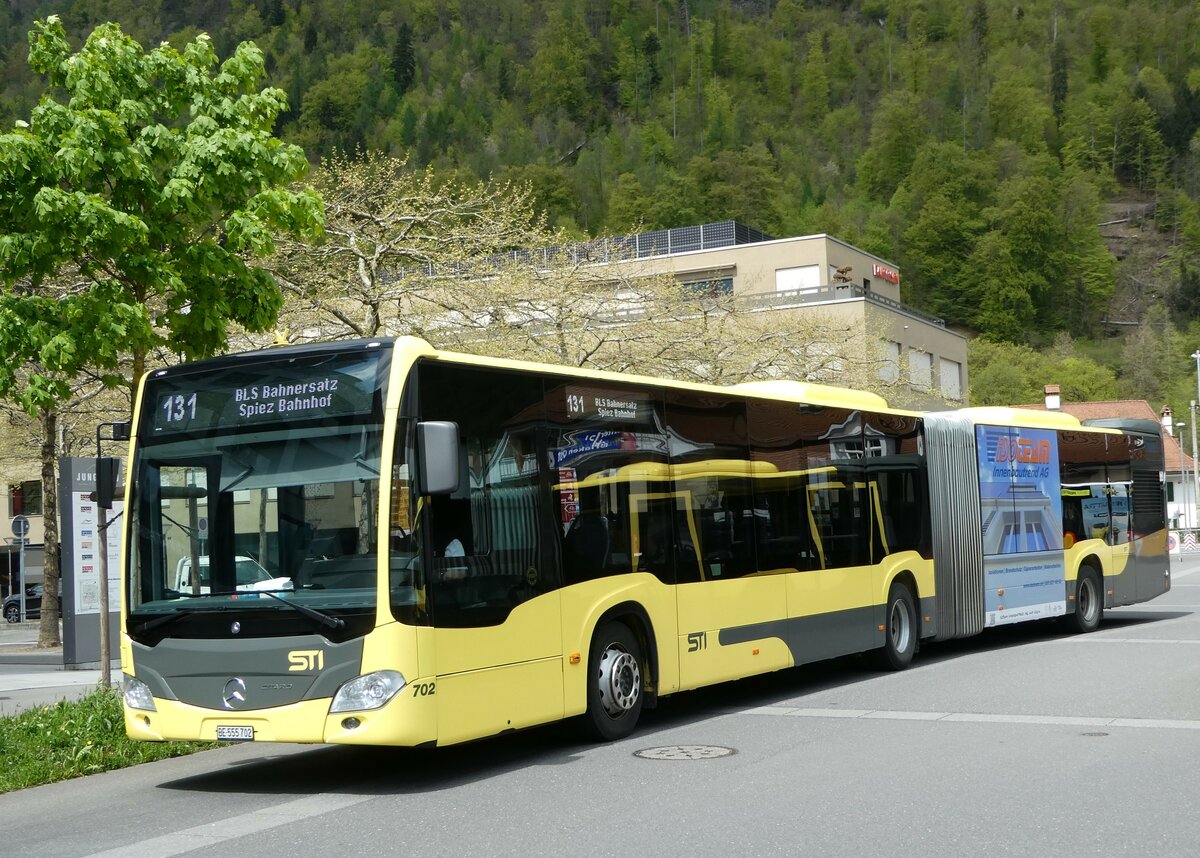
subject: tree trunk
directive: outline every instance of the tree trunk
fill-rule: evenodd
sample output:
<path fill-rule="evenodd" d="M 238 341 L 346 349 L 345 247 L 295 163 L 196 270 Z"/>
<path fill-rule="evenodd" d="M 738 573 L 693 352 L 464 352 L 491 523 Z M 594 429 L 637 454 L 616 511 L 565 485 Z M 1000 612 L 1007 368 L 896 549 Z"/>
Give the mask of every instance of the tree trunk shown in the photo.
<path fill-rule="evenodd" d="M 57 409 L 44 409 L 41 414 L 42 441 L 41 448 L 41 459 L 43 498 L 44 544 L 43 590 L 38 641 L 38 647 L 55 647 L 60 645 L 58 599 L 60 588 L 60 564 L 57 507 L 56 457 Z"/>

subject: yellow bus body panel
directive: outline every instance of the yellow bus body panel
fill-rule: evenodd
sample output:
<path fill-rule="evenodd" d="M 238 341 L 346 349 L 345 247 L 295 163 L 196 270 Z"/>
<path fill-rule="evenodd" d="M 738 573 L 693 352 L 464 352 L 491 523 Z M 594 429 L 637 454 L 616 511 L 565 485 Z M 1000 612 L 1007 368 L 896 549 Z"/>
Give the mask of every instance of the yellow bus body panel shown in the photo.
<path fill-rule="evenodd" d="M 445 745 L 557 720 L 563 718 L 562 673 L 562 657 L 556 657 L 471 671 L 438 677 L 436 697 L 440 720 L 438 744 Z"/>
<path fill-rule="evenodd" d="M 561 609 L 561 591 L 554 591 L 517 605 L 503 623 L 494 626 L 463 628 L 436 627 L 432 632 L 437 681 L 436 697 L 441 727 L 437 740 L 443 745 L 562 718 L 563 711 Z"/>
<path fill-rule="evenodd" d="M 917 612 L 921 610 L 920 600 L 936 596 L 936 579 L 934 563 L 931 559 L 926 559 L 913 550 L 889 555 L 873 569 L 873 604 L 886 606 L 891 585 L 901 573 L 908 572 L 912 575 L 918 589 L 914 595 L 918 602 L 916 606 Z"/>
<path fill-rule="evenodd" d="M 694 688 L 728 679 L 768 672 L 791 666 L 793 662 L 790 650 L 785 642 L 776 635 L 767 635 L 759 640 L 722 644 L 719 637 L 722 629 L 776 623 L 787 617 L 787 590 L 784 575 L 755 575 L 725 580 L 711 580 L 682 584 L 677 587 L 679 624 L 677 642 L 680 665 L 680 688 Z"/>
<path fill-rule="evenodd" d="M 651 632 L 655 638 L 658 667 L 656 693 L 665 695 L 679 689 L 679 668 L 675 645 L 676 630 L 675 595 L 673 586 L 664 584 L 648 573 L 636 573 L 623 576 L 599 579 L 573 585 L 562 590 L 562 638 L 564 647 L 563 684 L 564 716 L 580 715 L 586 710 L 589 649 L 594 632 L 601 619 L 609 610 L 621 605 L 633 604 L 642 607 L 652 627 Z M 579 661 L 571 665 L 572 658 L 576 653 Z"/>

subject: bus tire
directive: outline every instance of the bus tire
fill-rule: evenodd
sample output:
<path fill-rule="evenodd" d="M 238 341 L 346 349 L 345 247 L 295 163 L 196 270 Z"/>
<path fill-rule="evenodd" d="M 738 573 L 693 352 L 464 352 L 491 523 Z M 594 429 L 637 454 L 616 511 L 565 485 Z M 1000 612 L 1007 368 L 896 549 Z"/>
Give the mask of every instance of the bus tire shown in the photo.
<path fill-rule="evenodd" d="M 1090 566 L 1082 566 L 1079 571 L 1076 582 L 1075 612 L 1068 618 L 1068 624 L 1071 629 L 1079 633 L 1088 633 L 1098 629 L 1103 613 L 1103 592 L 1100 582 L 1100 577 L 1096 570 Z"/>
<path fill-rule="evenodd" d="M 593 638 L 588 661 L 587 706 L 583 724 L 588 737 L 602 741 L 611 741 L 629 736 L 636 727 L 644 701 L 643 674 L 643 658 L 640 644 L 631 629 L 622 622 L 608 622 L 597 631 Z"/>
<path fill-rule="evenodd" d="M 915 653 L 918 635 L 917 617 L 912 593 L 907 586 L 895 581 L 890 588 L 885 614 L 884 631 L 884 645 L 874 652 L 876 665 L 883 669 L 900 670 L 907 668 L 911 663 Z"/>

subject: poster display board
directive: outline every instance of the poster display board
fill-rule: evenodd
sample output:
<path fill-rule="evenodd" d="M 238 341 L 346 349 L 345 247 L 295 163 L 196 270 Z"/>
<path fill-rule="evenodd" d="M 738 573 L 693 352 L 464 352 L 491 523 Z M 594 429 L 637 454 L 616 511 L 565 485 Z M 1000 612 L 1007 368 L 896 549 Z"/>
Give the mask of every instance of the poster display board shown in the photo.
<path fill-rule="evenodd" d="M 95 458 L 64 457 L 59 460 L 59 500 L 62 550 L 61 554 L 63 619 L 63 654 L 65 667 L 80 667 L 97 664 L 100 657 L 100 516 L 105 515 L 114 523 L 108 528 L 107 539 L 110 652 L 117 653 L 121 585 L 119 555 L 123 501 L 115 500 L 112 510 L 101 509 L 90 497 L 95 488 Z"/>
<path fill-rule="evenodd" d="M 1064 616 L 1066 609 L 1065 569 L 1062 554 L 1062 503 L 1057 435 L 1053 430 L 986 426 L 976 426 L 980 486 L 985 582 L 985 625 L 993 626 L 1046 617 Z"/>

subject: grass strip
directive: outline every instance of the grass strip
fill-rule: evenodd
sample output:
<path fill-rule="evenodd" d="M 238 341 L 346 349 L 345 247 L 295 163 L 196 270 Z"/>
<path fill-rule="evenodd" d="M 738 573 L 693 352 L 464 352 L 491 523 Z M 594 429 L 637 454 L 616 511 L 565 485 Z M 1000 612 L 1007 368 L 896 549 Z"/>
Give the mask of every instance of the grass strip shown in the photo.
<path fill-rule="evenodd" d="M 115 689 L 98 688 L 81 699 L 30 709 L 12 716 L 0 717 L 0 793 L 192 753 L 214 747 L 216 743 L 152 743 L 131 741 L 125 734 L 121 697 Z"/>

